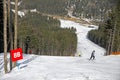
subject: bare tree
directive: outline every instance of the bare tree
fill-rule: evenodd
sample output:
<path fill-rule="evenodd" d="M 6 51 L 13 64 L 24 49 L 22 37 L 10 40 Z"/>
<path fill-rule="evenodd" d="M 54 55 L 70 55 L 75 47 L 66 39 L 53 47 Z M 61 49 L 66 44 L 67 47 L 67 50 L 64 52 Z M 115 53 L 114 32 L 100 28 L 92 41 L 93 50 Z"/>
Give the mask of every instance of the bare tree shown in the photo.
<path fill-rule="evenodd" d="M 11 20 L 11 9 L 10 11 L 11 7 L 10 2 L 12 0 L 8 0 L 8 23 L 9 33 L 9 37 L 10 49 L 11 51 L 13 48 L 13 36 L 12 32 L 14 31 L 12 31 Z M 12 70 L 12 64 L 11 55 L 10 58 L 10 70 Z"/>
<path fill-rule="evenodd" d="M 8 72 L 7 65 L 7 13 L 6 0 L 4 0 L 3 3 L 3 9 L 4 21 L 4 28 L 3 29 L 4 33 L 3 38 L 4 36 L 4 69 L 6 74 Z"/>

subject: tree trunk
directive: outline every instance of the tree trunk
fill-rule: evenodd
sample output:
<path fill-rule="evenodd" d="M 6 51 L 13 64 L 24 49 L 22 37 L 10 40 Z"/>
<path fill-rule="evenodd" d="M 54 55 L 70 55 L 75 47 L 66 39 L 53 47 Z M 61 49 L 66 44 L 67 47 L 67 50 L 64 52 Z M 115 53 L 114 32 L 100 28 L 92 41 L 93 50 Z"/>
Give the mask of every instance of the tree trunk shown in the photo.
<path fill-rule="evenodd" d="M 6 0 L 4 0 L 3 5 L 4 10 L 3 8 L 4 12 L 3 10 L 4 14 L 3 12 L 4 18 L 4 28 L 3 29 L 4 33 L 3 38 L 4 36 L 4 69 L 6 74 L 8 72 L 7 65 L 7 13 Z"/>
<path fill-rule="evenodd" d="M 18 0 L 15 0 L 15 16 L 14 29 L 14 49 L 18 48 L 17 47 L 17 22 L 18 10 Z M 16 65 L 16 61 L 14 64 L 14 68 Z"/>
<path fill-rule="evenodd" d="M 10 4 L 10 0 L 8 0 L 8 21 L 9 33 L 10 46 L 10 50 L 14 49 L 13 48 L 13 40 L 12 37 L 13 39 L 12 32 L 11 19 L 11 14 L 10 10 L 11 8 Z M 12 64 L 11 55 L 10 58 L 10 70 L 12 70 Z"/>
<path fill-rule="evenodd" d="M 113 51 L 114 42 L 116 31 L 116 21 L 114 27 L 113 31 L 113 35 L 112 40 L 110 53 L 114 52 Z"/>
<path fill-rule="evenodd" d="M 106 55 L 110 55 L 111 48 L 112 38 L 112 33 L 113 35 L 111 28 L 108 32 L 109 38 L 107 46 L 107 50 Z"/>

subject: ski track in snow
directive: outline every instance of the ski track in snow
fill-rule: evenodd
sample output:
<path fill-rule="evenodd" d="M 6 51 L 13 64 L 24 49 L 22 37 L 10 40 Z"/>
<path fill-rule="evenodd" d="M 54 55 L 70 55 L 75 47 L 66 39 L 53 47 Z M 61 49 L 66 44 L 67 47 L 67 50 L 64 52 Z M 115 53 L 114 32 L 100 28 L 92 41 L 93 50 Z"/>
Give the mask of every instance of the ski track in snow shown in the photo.
<path fill-rule="evenodd" d="M 78 44 L 77 49 L 77 53 L 79 53 L 79 51 L 82 55 L 82 57 L 67 57 L 61 56 L 63 57 L 53 56 L 43 56 L 29 55 L 25 55 L 24 53 L 24 59 L 19 61 L 21 69 L 18 69 L 17 67 L 12 70 L 12 72 L 1 76 L 0 79 L 1 80 L 120 80 L 120 66 L 120 56 L 103 56 L 105 52 L 106 51 L 102 48 L 98 46 L 89 40 L 87 38 L 87 32 L 93 29 L 97 29 L 97 27 L 94 28 L 90 28 L 86 27 L 74 22 L 65 20 L 60 20 L 61 22 L 61 27 L 65 28 L 66 27 L 73 27 L 77 29 Z M 96 51 L 96 60 L 88 60 L 93 49 L 94 50 Z M 0 61 L 0 63 L 3 64 L 3 62 L 4 61 Z M 1 60 L 1 57 L 0 59 Z M 0 66 L 1 68 L 1 65 Z"/>

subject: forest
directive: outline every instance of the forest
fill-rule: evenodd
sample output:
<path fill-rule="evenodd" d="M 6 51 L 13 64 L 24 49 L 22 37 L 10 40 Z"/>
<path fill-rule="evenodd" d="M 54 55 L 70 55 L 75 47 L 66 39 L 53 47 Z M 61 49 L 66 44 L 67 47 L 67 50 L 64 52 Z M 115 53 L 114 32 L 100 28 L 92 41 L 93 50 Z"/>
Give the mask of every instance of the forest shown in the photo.
<path fill-rule="evenodd" d="M 65 15 L 67 14 L 66 7 L 67 6 L 66 3 L 67 0 L 34 0 L 36 1 L 28 0 L 22 0 L 23 2 L 21 5 L 20 9 L 26 10 L 33 9 L 37 9 L 39 12 L 44 13 L 56 15 L 62 15 L 60 16 Z"/>
<path fill-rule="evenodd" d="M 20 9 L 24 11 L 25 10 L 33 9 L 37 9 L 39 12 L 44 13 L 55 15 L 66 16 L 68 16 L 68 12 L 69 10 L 72 11 L 72 14 L 77 17 L 82 18 L 87 18 L 96 20 L 100 20 L 107 16 L 108 12 L 112 9 L 111 8 L 115 7 L 115 6 L 117 2 L 117 0 L 37 0 L 33 1 L 29 0 L 22 0 L 22 3 Z"/>
<path fill-rule="evenodd" d="M 96 20 L 103 20 L 108 14 L 108 13 L 111 9 L 111 8 L 115 7 L 115 6 L 117 2 L 117 0 L 76 0 L 75 2 L 72 0 L 71 1 L 71 5 L 77 5 L 74 7 L 73 14 L 73 15 L 78 17 L 83 18 L 91 19 L 95 21 Z"/>
<path fill-rule="evenodd" d="M 20 18 L 19 20 L 20 24 L 19 22 L 18 35 L 19 47 L 22 47 L 25 51 L 26 44 L 25 46 L 26 42 L 26 39 L 29 35 L 30 40 L 28 44 L 29 44 L 29 50 L 32 50 L 33 52 L 33 53 L 41 55 L 48 55 L 59 56 L 57 55 L 62 56 L 68 56 L 72 55 L 76 52 L 77 42 L 77 37 L 75 33 L 76 29 L 72 28 L 60 28 L 60 21 L 56 19 L 51 18 L 53 17 L 42 16 L 41 14 L 35 13 L 31 13 L 27 14 L 24 18 Z"/>

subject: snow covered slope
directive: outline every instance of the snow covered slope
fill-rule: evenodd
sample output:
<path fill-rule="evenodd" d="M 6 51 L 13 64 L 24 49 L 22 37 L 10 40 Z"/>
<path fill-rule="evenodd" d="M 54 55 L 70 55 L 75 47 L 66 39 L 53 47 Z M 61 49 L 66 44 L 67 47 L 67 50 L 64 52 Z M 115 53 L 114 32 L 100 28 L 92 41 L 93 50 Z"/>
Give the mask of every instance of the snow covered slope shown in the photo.
<path fill-rule="evenodd" d="M 16 67 L 12 72 L 0 77 L 0 80 L 120 80 L 120 66 L 120 56 L 112 56 L 104 57 L 101 59 L 97 59 L 94 61 L 90 61 L 84 58 L 74 57 L 62 57 L 44 56 L 38 56 L 32 55 L 32 57 L 27 59 L 35 58 L 33 59 L 29 63 L 23 64 L 21 64 L 21 69 L 19 69 Z M 23 65 L 23 69 L 22 67 Z"/>
<path fill-rule="evenodd" d="M 87 37 L 86 37 L 89 30 L 91 30 L 91 28 L 84 27 L 76 23 L 70 21 L 60 20 L 61 22 L 61 26 L 64 27 L 69 27 L 73 26 L 76 27 L 78 36 L 78 47 L 77 52 L 81 52 L 82 53 L 82 57 L 66 57 L 50 56 L 46 56 L 28 55 L 24 55 L 24 59 L 20 61 L 19 61 L 21 70 L 16 67 L 16 68 L 11 71 L 13 72 L 0 76 L 0 80 L 120 80 L 120 56 L 112 56 L 114 55 L 108 56 L 103 56 L 103 55 L 105 51 L 104 49 L 96 45 L 87 39 Z M 89 60 L 86 58 L 89 58 L 91 53 L 93 49 L 96 50 L 96 60 Z"/>
<path fill-rule="evenodd" d="M 72 27 L 76 28 L 77 31 L 76 31 L 78 39 L 77 53 L 81 52 L 79 53 L 81 53 L 83 57 L 89 57 L 92 51 L 95 50 L 96 52 L 96 56 L 103 56 L 105 52 L 105 49 L 102 48 L 95 44 L 89 40 L 87 39 L 87 35 L 88 31 L 93 30 L 91 29 L 96 29 L 99 27 L 95 26 L 95 28 L 88 28 L 86 25 L 86 27 L 79 24 L 80 23 L 71 22 L 73 21 L 60 20 L 61 22 L 61 27 L 65 28 L 68 27 L 66 28 Z"/>

